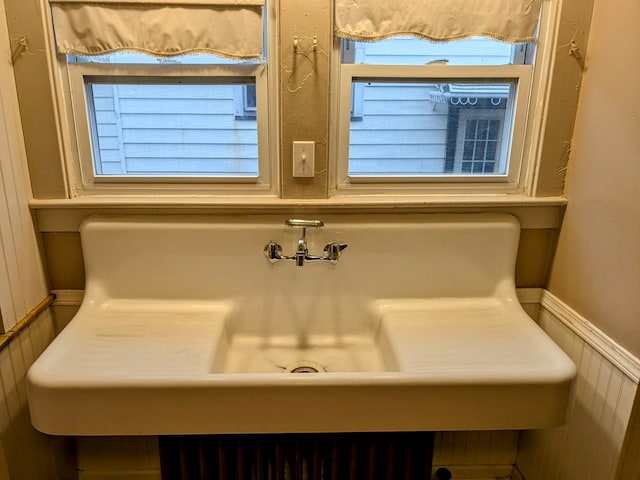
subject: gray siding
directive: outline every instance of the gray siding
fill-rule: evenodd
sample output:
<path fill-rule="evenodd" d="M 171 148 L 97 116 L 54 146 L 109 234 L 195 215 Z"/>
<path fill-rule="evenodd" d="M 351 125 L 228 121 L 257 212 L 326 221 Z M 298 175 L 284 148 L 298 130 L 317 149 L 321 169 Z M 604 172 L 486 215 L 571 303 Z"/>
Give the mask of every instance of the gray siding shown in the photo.
<path fill-rule="evenodd" d="M 93 90 L 101 174 L 164 174 L 168 175 L 191 174 L 257 174 L 257 125 L 255 120 L 238 120 L 236 116 L 236 95 L 241 87 L 230 85 L 215 86 L 189 85 L 94 85 Z"/>
<path fill-rule="evenodd" d="M 96 166 L 99 174 L 163 175 L 197 174 L 257 174 L 257 124 L 255 120 L 241 120 L 238 116 L 238 95 L 242 94 L 241 87 L 230 85 L 207 86 L 197 85 L 117 85 L 95 84 L 93 88 L 96 131 L 93 136 L 93 143 L 100 158 Z M 436 84 L 365 83 L 359 87 L 357 105 L 358 119 L 351 122 L 350 154 L 350 173 L 398 174 L 443 173 L 445 164 L 448 114 L 448 104 L 435 102 L 430 95 L 439 88 Z M 511 49 L 508 45 L 480 40 L 434 44 L 411 38 L 376 43 L 355 44 L 353 59 L 354 63 L 385 64 L 423 64 L 447 58 L 450 65 L 461 64 L 489 65 L 510 63 Z"/>
<path fill-rule="evenodd" d="M 361 83 L 355 89 L 361 89 L 355 97 L 360 104 L 354 106 L 354 117 L 351 122 L 349 158 L 349 173 L 354 174 L 439 174 L 445 171 L 447 132 L 449 105 L 432 100 L 431 94 L 438 91 L 439 86 L 435 84 Z M 403 65 L 409 64 L 422 65 L 447 58 L 449 65 L 496 65 L 511 63 L 511 45 L 479 40 L 470 40 L 465 42 L 431 43 L 412 38 L 404 38 L 378 43 L 355 43 L 354 63 Z"/>
<path fill-rule="evenodd" d="M 444 170 L 445 148 L 447 128 L 447 105 L 437 105 L 435 109 L 430 99 L 430 92 L 436 89 L 436 85 L 409 85 L 376 83 L 363 85 L 363 103 L 361 120 L 353 120 L 351 124 L 350 147 L 350 173 L 396 174 L 416 172 L 425 172 L 440 173 Z"/>

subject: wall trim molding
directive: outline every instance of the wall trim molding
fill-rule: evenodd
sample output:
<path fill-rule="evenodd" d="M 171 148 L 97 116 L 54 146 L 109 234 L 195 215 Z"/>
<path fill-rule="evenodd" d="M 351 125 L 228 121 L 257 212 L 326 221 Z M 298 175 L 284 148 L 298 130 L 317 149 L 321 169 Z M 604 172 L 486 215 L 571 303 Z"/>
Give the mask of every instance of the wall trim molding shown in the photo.
<path fill-rule="evenodd" d="M 567 327 L 586 342 L 601 355 L 611 362 L 636 384 L 640 384 L 640 360 L 612 339 L 601 330 L 549 291 L 543 289 L 541 293 L 540 306 L 553 315 Z"/>
<path fill-rule="evenodd" d="M 541 300 L 543 289 L 541 288 L 517 288 L 516 291 L 518 300 L 522 304 L 539 304 Z"/>
<path fill-rule="evenodd" d="M 19 321 L 8 331 L 6 333 L 0 334 L 0 351 L 9 345 L 14 339 L 18 338 L 19 334 L 33 322 L 43 313 L 48 309 L 48 307 L 54 303 L 54 295 L 51 294 L 46 297 L 30 311 L 28 312 L 26 316 Z"/>
<path fill-rule="evenodd" d="M 434 465 L 432 471 L 435 475 L 435 472 L 438 468 L 443 467 L 449 469 L 453 476 L 451 477 L 457 480 L 468 480 L 487 479 L 505 480 L 510 478 L 514 469 L 512 465 L 501 465 L 498 464 L 494 465 Z"/>
<path fill-rule="evenodd" d="M 60 290 L 52 290 L 51 292 L 55 297 L 53 304 L 53 306 L 79 306 L 81 302 L 84 295 L 84 290 L 66 289 L 62 289 Z"/>
<path fill-rule="evenodd" d="M 86 217 L 94 215 L 196 215 L 220 218 L 241 215 L 281 216 L 286 215 L 332 215 L 409 214 L 422 215 L 438 213 L 508 213 L 518 218 L 522 229 L 556 229 L 560 227 L 566 200 L 559 197 L 544 198 L 516 197 L 510 195 L 474 196 L 437 196 L 416 200 L 390 199 L 382 201 L 355 199 L 295 200 L 261 198 L 259 202 L 248 200 L 233 205 L 228 198 L 210 199 L 204 200 L 192 197 L 166 199 L 162 198 L 134 199 L 128 198 L 109 199 L 104 197 L 92 198 L 85 197 L 67 200 L 31 200 L 30 206 L 34 213 L 38 230 L 42 232 L 77 232 L 81 223 Z"/>

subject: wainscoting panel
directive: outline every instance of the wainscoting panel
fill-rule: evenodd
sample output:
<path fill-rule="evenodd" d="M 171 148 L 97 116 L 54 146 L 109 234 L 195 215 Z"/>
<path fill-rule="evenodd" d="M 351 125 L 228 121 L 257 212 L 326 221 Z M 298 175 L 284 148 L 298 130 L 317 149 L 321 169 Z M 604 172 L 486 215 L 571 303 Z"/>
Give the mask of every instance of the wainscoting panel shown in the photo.
<path fill-rule="evenodd" d="M 522 432 L 517 459 L 518 468 L 526 480 L 613 480 L 638 385 L 639 362 L 591 324 L 548 292 L 542 294 L 539 324 L 573 360 L 578 370 L 574 399 L 570 408 L 569 420 L 565 425 L 552 429 Z"/>
<path fill-rule="evenodd" d="M 506 479 L 510 478 L 518 447 L 519 431 L 469 431 L 467 432 L 437 432 L 435 438 L 433 465 L 434 471 L 441 467 L 449 468 L 455 480 L 485 480 Z"/>
<path fill-rule="evenodd" d="M 74 459 L 66 439 L 52 437 L 39 433 L 32 427 L 29 414 L 26 391 L 26 373 L 29 367 L 54 337 L 54 326 L 50 310 L 46 310 L 35 319 L 6 345 L 0 352 L 0 446 L 2 450 L 0 457 L 0 479 L 50 479 L 71 480 L 76 478 Z"/>
<path fill-rule="evenodd" d="M 78 463 L 79 480 L 133 479 L 138 480 L 161 480 L 160 461 L 157 437 L 140 436 L 142 437 L 76 437 L 76 444 Z"/>

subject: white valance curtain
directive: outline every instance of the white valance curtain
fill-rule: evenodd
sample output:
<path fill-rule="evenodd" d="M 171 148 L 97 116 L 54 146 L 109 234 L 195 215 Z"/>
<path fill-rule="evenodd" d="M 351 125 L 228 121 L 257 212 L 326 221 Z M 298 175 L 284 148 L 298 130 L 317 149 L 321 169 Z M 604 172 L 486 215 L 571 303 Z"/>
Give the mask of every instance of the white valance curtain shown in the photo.
<path fill-rule="evenodd" d="M 262 55 L 263 39 L 263 0 L 50 0 L 52 10 L 56 44 L 60 54 L 97 55 L 118 51 L 131 51 L 142 52 L 157 56 L 169 56 L 193 53 L 207 53 L 235 59 L 247 59 L 258 58 Z"/>
<path fill-rule="evenodd" d="M 336 36 L 359 41 L 376 41 L 395 36 L 416 36 L 437 41 L 450 41 L 476 36 L 484 36 L 512 43 L 533 41 L 539 16 L 541 0 L 336 0 L 335 13 Z"/>

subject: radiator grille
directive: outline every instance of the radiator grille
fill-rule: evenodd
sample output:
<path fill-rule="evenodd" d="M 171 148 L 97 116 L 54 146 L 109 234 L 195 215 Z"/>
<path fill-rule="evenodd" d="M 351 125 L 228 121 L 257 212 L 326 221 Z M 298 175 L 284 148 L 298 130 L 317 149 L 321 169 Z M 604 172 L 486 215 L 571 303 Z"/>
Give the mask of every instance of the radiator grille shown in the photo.
<path fill-rule="evenodd" d="M 162 480 L 363 480 L 428 480 L 430 476 L 433 447 L 433 432 L 406 432 L 386 433 L 277 434 L 184 436 L 164 436 L 160 438 Z"/>

